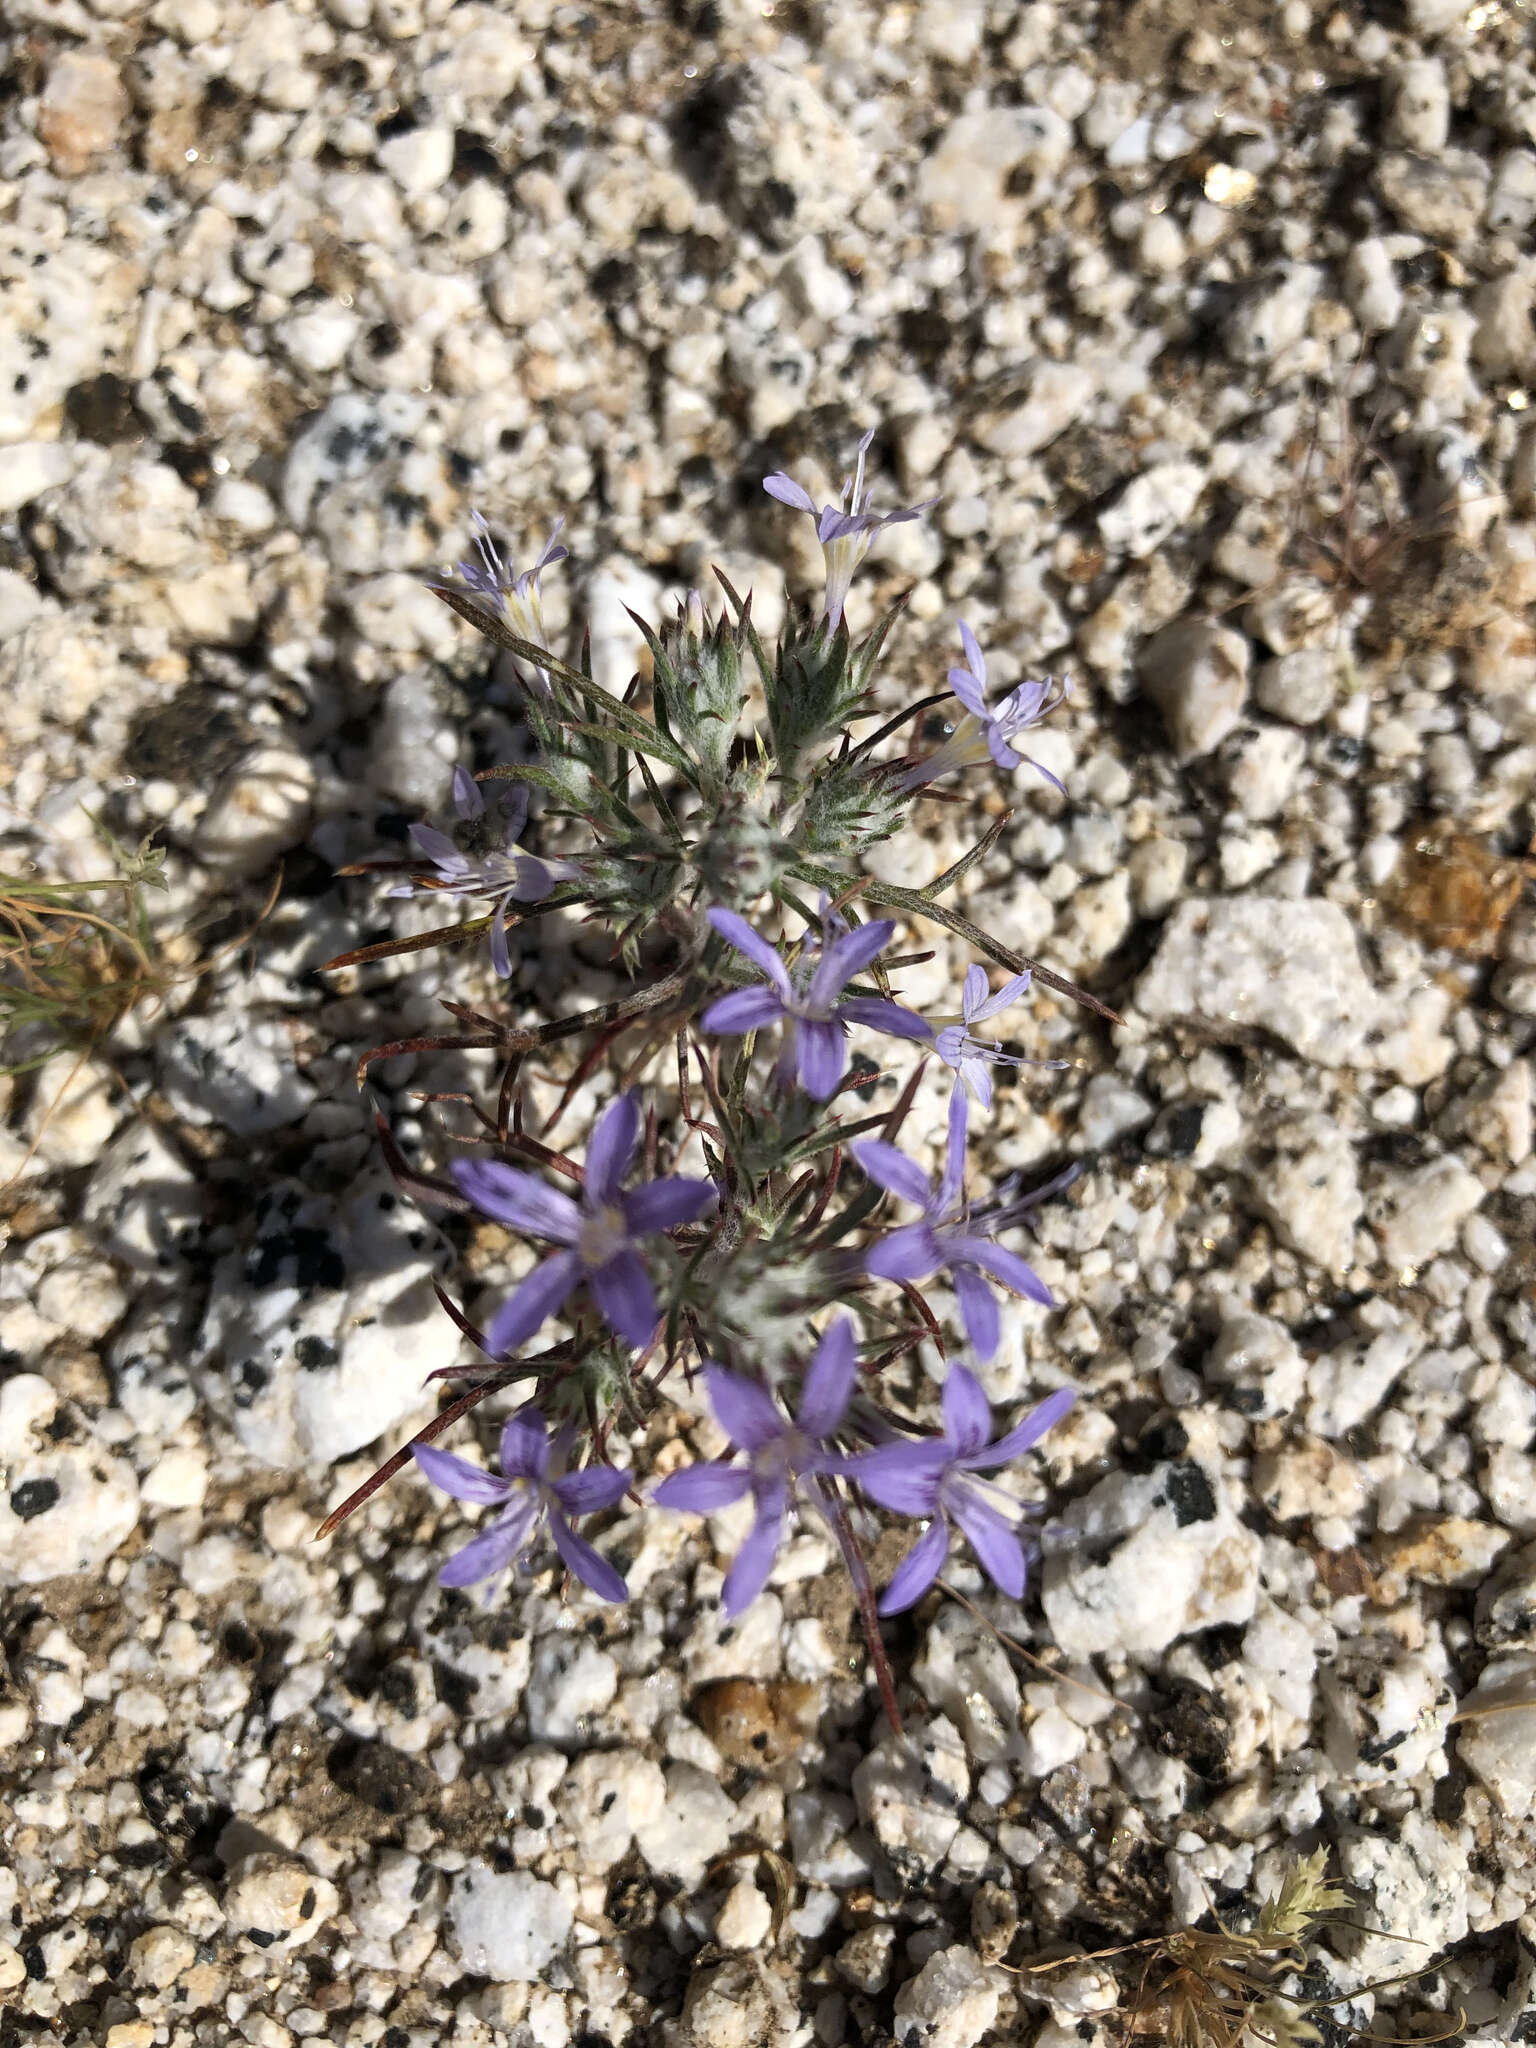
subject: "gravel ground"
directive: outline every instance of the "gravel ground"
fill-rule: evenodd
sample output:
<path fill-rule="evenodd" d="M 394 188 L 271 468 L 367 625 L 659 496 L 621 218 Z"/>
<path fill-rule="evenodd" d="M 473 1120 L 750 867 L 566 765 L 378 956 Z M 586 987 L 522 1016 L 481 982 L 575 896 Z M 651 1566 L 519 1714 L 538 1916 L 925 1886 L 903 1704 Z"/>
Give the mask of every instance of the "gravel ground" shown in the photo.
<path fill-rule="evenodd" d="M 1432 1965 L 1429 1977 L 1328 2018 L 1335 2039 L 1455 2020 L 1485 2039 L 1536 2039 L 1536 1707 L 1456 1719 L 1469 1699 L 1530 1699 L 1536 1679 L 1536 1187 L 1529 1053 L 1536 1027 L 1536 906 L 1520 864 L 1536 825 L 1535 66 L 1526 0 L 1322 6 L 1099 0 L 683 0 L 618 7 L 432 0 L 10 0 L 0 47 L 0 861 L 52 877 L 106 872 L 87 808 L 126 840 L 159 828 L 188 975 L 92 1060 L 57 1062 L 8 1093 L 0 1280 L 0 2043 L 517 2046 L 1109 2043 L 1117 1991 L 1101 1966 L 1023 1978 L 1016 1966 L 1052 1943 L 1101 1948 L 1255 1905 L 1298 1849 L 1326 1845 L 1356 1904 L 1321 1968 L 1336 1990 Z M 478 505 L 528 560 L 562 513 L 574 559 L 545 585 L 552 624 L 590 617 L 599 673 L 622 684 L 636 647 L 627 619 L 722 565 L 765 617 L 818 574 L 813 540 L 760 490 L 772 468 L 837 482 L 867 426 L 881 502 L 941 497 L 930 519 L 886 532 L 854 592 L 853 624 L 912 589 L 884 690 L 894 706 L 948 666 L 962 610 L 1005 681 L 1069 669 L 1077 688 L 1039 748 L 1068 789 L 988 779 L 879 854 L 881 873 L 922 878 L 1012 803 L 967 911 L 1121 1010 L 1120 1029 L 1049 999 L 1016 1014 L 1022 1049 L 1074 1062 L 1005 1088 L 985 1139 L 997 1171 L 1082 1160 L 1083 1177 L 1043 1218 L 1038 1262 L 1065 1309 L 1014 1308 L 987 1388 L 1006 1407 L 1070 1380 L 1084 1396 L 1039 1463 L 1068 1530 L 1020 1613 L 968 1577 L 888 1631 L 911 1746 L 884 1732 L 848 1596 L 811 1527 L 734 1629 L 714 1604 L 734 1531 L 623 1511 L 604 1537 L 635 1595 L 616 1613 L 533 1576 L 486 1611 L 434 1584 L 463 1520 L 408 1476 L 321 1546 L 316 1522 L 429 1412 L 422 1376 L 461 1355 L 431 1281 L 501 1290 L 525 1251 L 492 1230 L 450 1236 L 391 1196 L 351 1068 L 369 1043 L 432 1026 L 439 994 L 491 996 L 483 969 L 449 957 L 323 977 L 320 961 L 423 917 L 334 869 L 389 849 L 472 766 L 519 746 L 512 698 L 420 576 L 461 552 Z M 530 1018 L 616 989 L 579 930 L 523 952 L 511 999 Z M 394 1060 L 374 1080 L 405 1143 L 433 1146 L 416 1092 L 466 1086 L 463 1063 Z M 710 1449 L 706 1424 L 659 1416 L 644 1458 Z M 965 964 L 946 953 L 909 988 L 931 1004 Z"/>

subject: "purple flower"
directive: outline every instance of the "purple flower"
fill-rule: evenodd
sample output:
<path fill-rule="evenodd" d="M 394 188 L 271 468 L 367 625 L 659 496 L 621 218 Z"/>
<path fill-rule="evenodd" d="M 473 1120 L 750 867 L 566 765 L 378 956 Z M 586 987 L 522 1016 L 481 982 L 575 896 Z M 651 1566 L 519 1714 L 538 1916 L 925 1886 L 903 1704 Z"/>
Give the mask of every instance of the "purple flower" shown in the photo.
<path fill-rule="evenodd" d="M 791 1494 L 797 1488 L 816 1505 L 822 1504 L 818 1476 L 843 1470 L 848 1462 L 827 1447 L 839 1428 L 853 1391 L 856 1367 L 854 1325 L 842 1316 L 825 1332 L 803 1378 L 797 1418 L 790 1423 L 762 1385 L 713 1365 L 706 1367 L 706 1386 L 717 1421 L 746 1456 L 744 1463 L 714 1462 L 697 1464 L 662 1481 L 652 1497 L 664 1507 L 708 1515 L 751 1494 L 755 1509 L 754 1523 L 725 1580 L 721 1602 L 729 1617 L 741 1612 L 762 1590 L 784 1537 Z"/>
<path fill-rule="evenodd" d="M 518 852 L 516 844 L 527 824 L 528 792 L 518 784 L 498 802 L 499 818 L 492 825 L 479 783 L 460 765 L 453 772 L 454 808 L 468 851 L 450 835 L 426 823 L 410 827 L 411 841 L 436 871 L 431 877 L 391 889 L 390 896 L 410 896 L 421 890 L 491 897 L 496 902 L 489 936 L 493 967 L 500 978 L 509 978 L 512 970 L 505 929 L 509 904 L 540 901 L 558 881 L 578 878 L 581 869 L 569 862 L 543 859 Z"/>
<path fill-rule="evenodd" d="M 875 432 L 872 428 L 859 443 L 855 476 L 844 481 L 839 504 L 818 507 L 804 487 L 782 471 L 764 478 L 763 488 L 778 501 L 809 513 L 816 521 L 818 538 L 823 548 L 827 572 L 825 610 L 828 627 L 835 632 L 841 620 L 852 577 L 876 533 L 889 525 L 913 520 L 938 501 L 931 499 L 911 508 L 876 514 L 869 509 L 870 491 L 864 485 L 865 458 Z"/>
<path fill-rule="evenodd" d="M 501 1506 L 504 1512 L 442 1567 L 438 1583 L 449 1588 L 467 1587 L 508 1567 L 528 1550 L 546 1519 L 551 1537 L 566 1566 L 604 1601 L 626 1601 L 627 1588 L 616 1570 L 570 1528 L 570 1518 L 612 1507 L 629 1486 L 629 1475 L 606 1466 L 550 1477 L 551 1450 L 543 1416 L 530 1405 L 511 1417 L 504 1426 L 499 1447 L 500 1478 L 457 1456 L 424 1444 L 412 1445 L 413 1456 L 429 1482 L 456 1498 L 478 1504 Z M 553 1447 L 556 1465 L 562 1464 L 569 1446 L 569 1432 L 563 1432 Z"/>
<path fill-rule="evenodd" d="M 1024 1260 L 994 1243 L 991 1235 L 1010 1219 L 1006 1211 L 983 1220 L 972 1219 L 962 1197 L 968 1106 L 964 1090 L 955 1088 L 950 1101 L 946 1166 L 937 1188 L 910 1158 L 881 1140 L 854 1140 L 850 1148 L 865 1173 L 881 1187 L 923 1210 L 922 1220 L 895 1230 L 866 1254 L 866 1270 L 873 1276 L 915 1284 L 942 1270 L 950 1271 L 969 1342 L 980 1360 L 991 1359 L 1001 1336 L 997 1303 L 984 1275 L 1049 1308 L 1055 1305 L 1049 1290 Z"/>
<path fill-rule="evenodd" d="M 931 1517 L 930 1525 L 904 1556 L 878 1606 L 883 1616 L 911 1607 L 933 1583 L 946 1562 L 953 1524 L 959 1528 L 995 1585 L 1010 1598 L 1021 1599 L 1027 1576 L 1026 1553 L 1017 1533 L 1028 1511 L 1003 1490 L 972 1475 L 1004 1465 L 1033 1446 L 1070 1408 L 1076 1396 L 1069 1388 L 1051 1394 L 999 1440 L 988 1442 L 991 1420 L 987 1397 L 972 1372 L 957 1364 L 951 1368 L 942 1392 L 943 1436 L 881 1446 L 848 1461 L 846 1469 L 870 1498 L 899 1514 Z"/>
<path fill-rule="evenodd" d="M 707 913 L 712 926 L 731 946 L 763 970 L 769 979 L 719 998 L 703 1013 L 702 1029 L 728 1035 L 745 1033 L 779 1023 L 792 1024 L 779 1066 L 783 1081 L 797 1070 L 801 1087 L 816 1100 L 829 1100 L 842 1080 L 848 1065 L 846 1030 L 851 1022 L 910 1040 L 929 1040 L 931 1027 L 906 1007 L 881 997 L 841 997 L 846 984 L 870 965 L 895 933 L 894 920 L 875 920 L 849 931 L 829 921 L 815 962 L 802 961 L 793 980 L 778 952 L 737 913 L 713 908 Z"/>
<path fill-rule="evenodd" d="M 639 1350 L 650 1342 L 659 1316 L 655 1293 L 645 1265 L 634 1245 L 638 1238 L 697 1220 L 718 1198 L 713 1181 L 668 1176 L 624 1193 L 619 1186 L 639 1143 L 640 1112 L 633 1096 L 625 1093 L 604 1110 L 589 1139 L 581 1204 L 547 1187 L 537 1176 L 494 1161 L 456 1161 L 453 1174 L 461 1191 L 483 1213 L 518 1230 L 549 1239 L 564 1247 L 535 1268 L 493 1318 L 486 1331 L 487 1350 L 498 1358 L 520 1347 L 584 1280 L 603 1319 L 627 1343 Z"/>
<path fill-rule="evenodd" d="M 543 550 L 532 569 L 513 574 L 492 540 L 488 523 L 477 510 L 472 515 L 478 559 L 461 561 L 456 565 L 461 584 L 481 610 L 505 622 L 514 634 L 541 647 L 548 644 L 541 607 L 540 580 L 543 570 L 568 557 L 568 549 L 556 543 L 565 518 L 557 519 Z M 518 674 L 524 681 L 535 680 L 548 692 L 550 684 L 547 672 L 518 660 Z M 454 588 L 451 582 L 437 587 Z"/>
<path fill-rule="evenodd" d="M 979 1040 L 970 1035 L 972 1026 L 1006 1010 L 1029 990 L 1032 977 L 1028 969 L 1013 978 L 994 994 L 989 994 L 985 970 L 974 962 L 967 971 L 962 996 L 962 1019 L 946 1025 L 937 1032 L 935 1045 L 940 1058 L 955 1071 L 959 1082 L 983 1108 L 991 1108 L 993 1090 L 989 1068 L 992 1064 L 1063 1066 L 1061 1061 L 1034 1061 L 1004 1052 L 999 1042 Z"/>
<path fill-rule="evenodd" d="M 1070 682 L 1050 679 L 1022 684 L 991 708 L 985 700 L 986 668 L 983 653 L 971 628 L 962 620 L 959 628 L 967 666 L 948 670 L 949 685 L 966 710 L 950 738 L 932 756 L 907 771 L 897 786 L 908 792 L 925 786 L 952 770 L 984 764 L 989 758 L 1000 768 L 1012 770 L 1026 760 L 1064 795 L 1066 791 L 1058 778 L 1037 760 L 1016 750 L 1011 742 L 1020 734 L 1037 725 L 1070 695 Z"/>

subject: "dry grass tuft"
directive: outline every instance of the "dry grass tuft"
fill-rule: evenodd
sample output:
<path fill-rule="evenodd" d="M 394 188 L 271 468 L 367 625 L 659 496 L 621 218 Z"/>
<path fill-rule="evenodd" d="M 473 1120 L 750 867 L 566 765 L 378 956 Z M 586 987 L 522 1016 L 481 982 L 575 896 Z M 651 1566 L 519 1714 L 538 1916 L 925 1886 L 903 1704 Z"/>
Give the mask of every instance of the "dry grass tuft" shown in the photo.
<path fill-rule="evenodd" d="M 119 874 L 101 881 L 50 883 L 25 874 L 0 873 L 0 1069 L 14 1075 L 40 1067 L 62 1051 L 94 1049 L 142 997 L 165 990 L 175 977 L 154 936 L 146 908 L 146 891 L 166 888 L 162 851 L 146 839 L 136 850 L 125 849 L 97 822 L 97 830 L 114 855 Z"/>
<path fill-rule="evenodd" d="M 1284 1987 L 1306 1972 L 1308 1941 L 1350 1904 L 1345 1894 L 1325 1881 L 1326 1850 L 1320 1849 L 1292 1863 L 1277 1895 L 1264 1903 L 1252 1932 L 1186 1928 L 1086 1958 L 1094 1961 L 1142 1955 L 1145 1959 L 1138 1981 L 1114 2019 L 1126 2042 L 1158 2042 L 1166 2048 L 1304 2048 L 1325 2038 L 1313 2016 L 1350 2000 L 1346 1997 L 1315 1999 Z M 1025 1974 L 1045 1973 L 1086 1959 L 1075 1955 L 1025 1967 Z M 1424 1972 L 1411 1973 L 1362 1988 L 1357 1997 L 1410 1981 Z M 1460 2018 L 1440 2032 L 1412 2037 L 1419 2043 L 1443 2041 L 1460 2031 Z M 1391 2041 L 1396 2037 L 1361 2033 L 1358 2040 Z"/>

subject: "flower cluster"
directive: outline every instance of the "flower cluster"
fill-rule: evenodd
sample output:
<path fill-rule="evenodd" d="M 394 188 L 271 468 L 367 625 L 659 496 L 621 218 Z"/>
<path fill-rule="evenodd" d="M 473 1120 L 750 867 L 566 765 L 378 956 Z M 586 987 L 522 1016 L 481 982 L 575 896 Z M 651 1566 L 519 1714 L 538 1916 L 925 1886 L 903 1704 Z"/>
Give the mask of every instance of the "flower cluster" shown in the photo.
<path fill-rule="evenodd" d="M 998 1476 L 1065 1416 L 1074 1395 L 1061 1386 L 999 1435 L 972 1365 L 947 1354 L 931 1283 L 943 1278 L 976 1365 L 999 1354 L 1006 1295 L 1049 1313 L 1052 1291 L 1008 1237 L 1070 1178 L 1026 1198 L 967 1196 L 967 1144 L 973 1116 L 993 1109 L 996 1071 L 1049 1065 L 987 1036 L 984 1027 L 1040 984 L 1102 1010 L 1061 976 L 1011 953 L 944 901 L 995 840 L 995 831 L 921 891 L 879 881 L 862 858 L 941 776 L 1032 767 L 1063 797 L 1057 776 L 1015 743 L 1065 701 L 1067 685 L 1032 681 L 989 703 L 986 658 L 969 623 L 958 625 L 964 663 L 947 671 L 959 721 L 927 758 L 892 758 L 888 746 L 930 698 L 858 736 L 893 613 L 855 642 L 845 615 L 852 577 L 878 531 L 928 509 L 872 510 L 866 434 L 837 503 L 822 505 L 782 470 L 763 480 L 768 495 L 813 517 L 827 568 L 821 604 L 793 609 L 773 654 L 760 641 L 745 599 L 721 578 L 726 607 L 712 622 L 697 591 L 647 638 L 647 680 L 614 697 L 548 645 L 539 579 L 566 554 L 554 533 L 533 568 L 513 573 L 478 519 L 475 555 L 432 587 L 515 664 L 533 759 L 453 776 L 453 828 L 418 824 L 392 893 L 478 900 L 482 921 L 367 946 L 336 965 L 487 934 L 496 977 L 515 983 L 522 925 L 557 907 L 606 929 L 632 984 L 607 1003 L 532 1027 L 454 1004 L 460 1032 L 395 1042 L 375 1053 L 473 1048 L 501 1056 L 495 1114 L 482 1114 L 479 1146 L 438 1179 L 394 1163 L 414 1196 L 482 1215 L 542 1249 L 478 1319 L 453 1311 L 483 1355 L 455 1414 L 509 1382 L 533 1383 L 502 1432 L 499 1476 L 433 1445 L 434 1423 L 410 1447 L 427 1480 L 494 1518 L 443 1566 L 443 1584 L 462 1587 L 539 1560 L 546 1539 L 570 1574 L 606 1601 L 626 1597 L 617 1565 L 574 1522 L 613 1510 L 624 1495 L 715 1520 L 716 1538 L 734 1548 L 721 1599 L 734 1615 L 760 1594 L 797 1513 L 824 1522 L 873 1615 L 865 1545 L 882 1514 L 918 1525 L 878 1604 L 889 1615 L 924 1597 L 960 1537 L 1001 1595 L 1025 1593 L 1030 1507 Z M 701 1386 L 730 1455 L 687 1463 L 679 1440 L 659 1484 L 626 1470 L 618 1422 L 652 1419 L 675 1374 Z M 612 1059 L 625 1075 L 574 1158 L 527 1129 L 533 1076 L 571 1040 L 582 1041 L 553 1122 Z M 903 994 L 898 938 L 930 926 L 968 948 L 957 1009 L 930 1015 Z M 925 1076 L 948 1081 L 948 1137 L 936 1179 L 900 1140 Z M 941 1384 L 939 1428 L 897 1397 L 894 1364 L 919 1351 Z M 864 1054 L 855 1034 L 908 1073 L 901 1087 Z M 894 1712 L 884 1654 L 870 1619 L 870 1654 Z M 524 846 L 550 834 L 559 854 Z"/>

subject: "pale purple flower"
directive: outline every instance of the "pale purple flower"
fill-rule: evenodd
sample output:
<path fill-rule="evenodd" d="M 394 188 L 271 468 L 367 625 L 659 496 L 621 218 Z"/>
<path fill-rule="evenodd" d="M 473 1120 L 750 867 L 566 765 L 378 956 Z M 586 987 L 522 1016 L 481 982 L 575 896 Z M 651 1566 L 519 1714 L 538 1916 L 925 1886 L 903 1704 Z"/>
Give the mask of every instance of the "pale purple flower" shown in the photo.
<path fill-rule="evenodd" d="M 893 1232 L 869 1250 L 865 1263 L 868 1274 L 897 1282 L 918 1283 L 945 1269 L 950 1273 L 969 1340 L 979 1360 L 992 1358 L 1000 1338 L 1000 1316 L 988 1277 L 1046 1307 L 1055 1306 L 1051 1292 L 1022 1258 L 994 1243 L 992 1233 L 1011 1219 L 1007 1211 L 985 1218 L 973 1218 L 962 1198 L 968 1107 L 965 1091 L 956 1087 L 950 1100 L 946 1165 L 936 1188 L 918 1165 L 893 1146 L 880 1140 L 854 1140 L 850 1148 L 865 1174 L 883 1188 L 922 1210 L 922 1218 Z"/>
<path fill-rule="evenodd" d="M 875 536 L 884 527 L 914 519 L 938 501 L 934 498 L 912 507 L 879 514 L 869 510 L 871 492 L 864 484 L 865 458 L 875 432 L 872 428 L 859 443 L 855 475 L 844 481 L 839 503 L 818 507 L 806 489 L 783 471 L 765 477 L 762 488 L 778 501 L 810 514 L 815 520 L 827 571 L 825 612 L 828 628 L 835 631 L 840 624 L 852 578 Z"/>
<path fill-rule="evenodd" d="M 973 1373 L 959 1364 L 951 1367 L 942 1392 L 944 1431 L 940 1437 L 882 1445 L 847 1462 L 846 1471 L 870 1498 L 899 1514 L 930 1517 L 929 1526 L 906 1553 L 879 1603 L 880 1614 L 891 1615 L 911 1607 L 931 1586 L 947 1560 L 953 1525 L 957 1525 L 993 1582 L 1010 1599 L 1023 1597 L 1028 1563 L 1018 1532 L 1029 1511 L 1001 1488 L 974 1475 L 1005 1465 L 1032 1447 L 1071 1407 L 1076 1395 L 1068 1388 L 1051 1394 L 1004 1436 L 990 1443 L 991 1416 L 985 1393 Z"/>
<path fill-rule="evenodd" d="M 580 868 L 567 861 L 543 859 L 520 852 L 516 846 L 526 826 L 528 806 L 527 790 L 516 784 L 498 803 L 495 814 L 488 811 L 480 785 L 461 764 L 454 771 L 452 788 L 455 813 L 464 847 L 451 835 L 425 823 L 410 827 L 411 841 L 436 872 L 430 877 L 389 890 L 390 896 L 408 896 L 422 891 L 491 897 L 495 904 L 490 931 L 491 964 L 500 978 L 509 978 L 512 970 L 505 923 L 510 904 L 540 901 L 558 881 L 579 878 Z"/>
<path fill-rule="evenodd" d="M 626 1601 L 628 1589 L 616 1570 L 571 1528 L 571 1518 L 610 1508 L 628 1489 L 629 1475 L 604 1465 L 551 1477 L 551 1449 L 543 1416 L 531 1405 L 514 1414 L 503 1427 L 499 1451 L 500 1477 L 425 1443 L 412 1445 L 414 1459 L 429 1482 L 457 1499 L 503 1509 L 496 1519 L 442 1567 L 438 1583 L 449 1588 L 465 1587 L 500 1572 L 524 1556 L 545 1522 L 556 1549 L 569 1570 L 604 1601 Z M 562 1432 L 553 1445 L 554 1464 L 563 1465 L 571 1433 Z"/>
<path fill-rule="evenodd" d="M 970 626 L 962 621 L 959 628 L 967 666 L 948 670 L 949 686 L 966 710 L 951 736 L 934 754 L 907 771 L 896 786 L 908 792 L 925 786 L 954 769 L 982 765 L 989 760 L 1009 771 L 1026 761 L 1065 795 L 1060 779 L 1033 757 L 1020 753 L 1012 743 L 1019 735 L 1040 723 L 1070 695 L 1070 681 L 1050 679 L 1023 683 L 992 707 L 985 698 L 986 668 L 984 655 Z"/>
<path fill-rule="evenodd" d="M 486 1327 L 486 1349 L 498 1358 L 522 1346 L 583 1281 L 603 1319 L 624 1341 L 639 1350 L 650 1342 L 659 1317 L 655 1291 L 635 1241 L 697 1220 L 718 1200 L 713 1181 L 667 1176 L 624 1193 L 620 1185 L 640 1140 L 640 1113 L 633 1094 L 623 1094 L 605 1109 L 588 1141 L 583 1194 L 580 1203 L 550 1189 L 538 1176 L 495 1161 L 461 1160 L 452 1169 L 459 1189 L 481 1212 L 511 1227 L 550 1240 L 563 1247 L 526 1277 Z"/>
<path fill-rule="evenodd" d="M 705 1371 L 706 1386 L 717 1421 L 745 1456 L 744 1462 L 703 1462 L 665 1478 L 652 1496 L 660 1506 L 707 1515 L 751 1495 L 756 1510 L 753 1524 L 725 1579 L 721 1602 L 728 1617 L 739 1613 L 762 1591 L 784 1537 L 791 1498 L 796 1490 L 818 1507 L 823 1504 L 819 1477 L 843 1470 L 848 1461 L 828 1447 L 843 1421 L 853 1391 L 856 1372 L 855 1332 L 851 1318 L 841 1316 L 823 1335 L 803 1378 L 797 1417 L 792 1423 L 761 1384 L 711 1364 Z"/>
<path fill-rule="evenodd" d="M 779 1072 L 785 1082 L 797 1071 L 801 1087 L 815 1100 L 827 1100 L 835 1093 L 848 1067 L 847 1025 L 856 1023 L 909 1040 L 928 1040 L 933 1035 L 927 1023 L 906 1007 L 882 997 L 843 997 L 845 985 L 870 965 L 895 933 L 894 920 L 875 920 L 851 930 L 839 929 L 840 921 L 828 921 L 815 962 L 801 961 L 793 978 L 775 948 L 736 913 L 716 908 L 707 913 L 712 926 L 735 949 L 764 971 L 768 980 L 728 994 L 712 1004 L 700 1019 L 704 1030 L 733 1036 L 781 1023 L 793 1027 L 785 1037 Z"/>
<path fill-rule="evenodd" d="M 1059 1061 L 1032 1061 L 1021 1055 L 1005 1054 L 999 1041 L 974 1038 L 971 1027 L 1005 1011 L 1028 991 L 1032 978 L 1029 969 L 1012 978 L 997 992 L 991 995 L 985 970 L 974 962 L 967 971 L 962 994 L 962 1016 L 938 1029 L 934 1044 L 941 1059 L 956 1072 L 958 1082 L 984 1108 L 991 1108 L 993 1091 L 989 1066 L 1000 1064 L 1015 1066 L 1027 1064 L 1057 1067 L 1067 1064 Z"/>
<path fill-rule="evenodd" d="M 557 542 L 565 518 L 557 519 L 543 550 L 532 568 L 515 574 L 505 562 L 492 539 L 489 524 L 477 510 L 472 515 L 478 560 L 462 560 L 456 565 L 459 581 L 481 611 L 504 621 L 512 633 L 541 647 L 548 645 L 542 611 L 540 579 L 545 569 L 568 557 L 568 550 Z M 519 660 L 515 665 L 523 681 L 536 680 L 547 692 L 550 686 L 548 672 Z M 439 588 L 455 588 L 452 583 L 443 583 Z"/>

